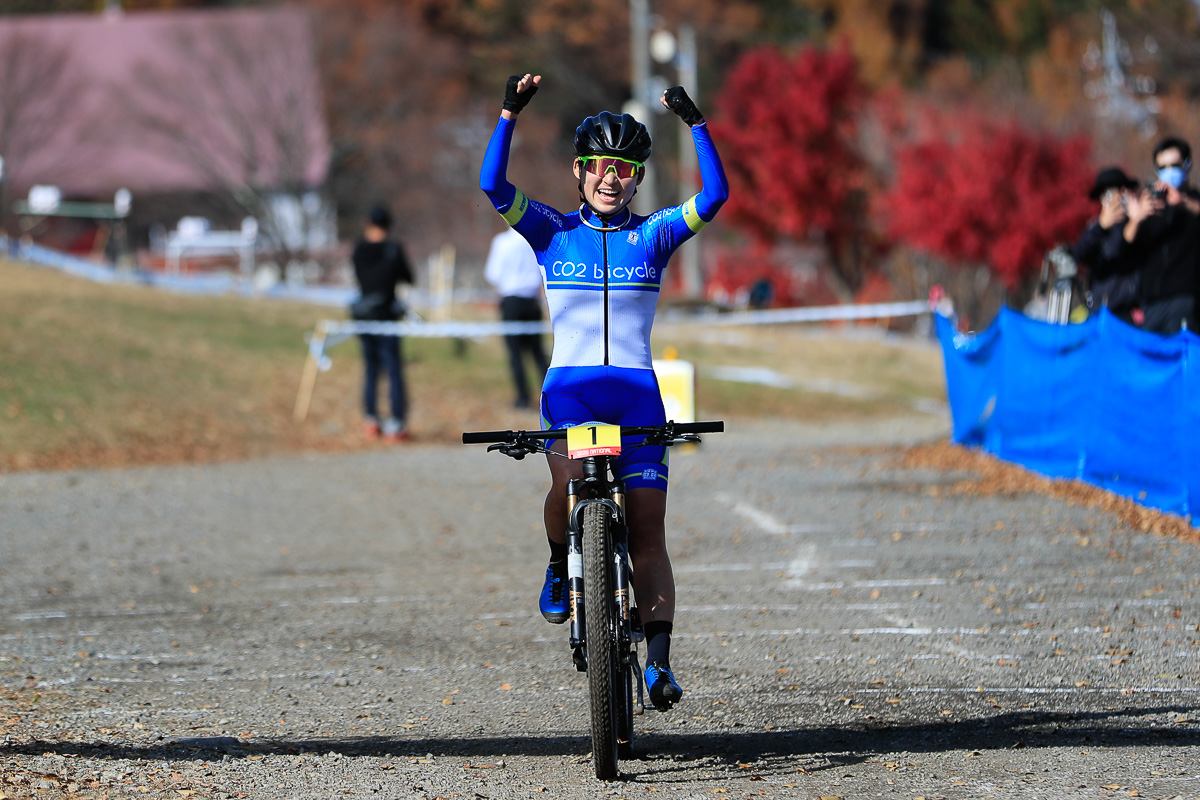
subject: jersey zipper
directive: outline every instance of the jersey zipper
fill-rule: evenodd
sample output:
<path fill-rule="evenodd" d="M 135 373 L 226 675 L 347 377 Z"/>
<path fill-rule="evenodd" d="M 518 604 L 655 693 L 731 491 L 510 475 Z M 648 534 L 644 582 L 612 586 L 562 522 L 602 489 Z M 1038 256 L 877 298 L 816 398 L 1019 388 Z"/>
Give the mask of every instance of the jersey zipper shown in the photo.
<path fill-rule="evenodd" d="M 609 366 L 610 358 L 609 346 L 610 334 L 609 281 L 608 249 L 607 242 L 608 232 L 601 232 L 602 239 L 603 297 L 603 307 L 604 366 Z"/>

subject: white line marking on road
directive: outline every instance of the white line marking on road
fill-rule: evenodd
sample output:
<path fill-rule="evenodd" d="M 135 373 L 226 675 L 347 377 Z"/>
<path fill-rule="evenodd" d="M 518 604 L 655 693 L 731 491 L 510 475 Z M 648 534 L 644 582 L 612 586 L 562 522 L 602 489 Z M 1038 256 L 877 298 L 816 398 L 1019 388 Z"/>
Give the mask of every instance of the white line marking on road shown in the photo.
<path fill-rule="evenodd" d="M 126 609 L 92 610 L 77 612 L 61 611 L 28 612 L 11 615 L 11 619 L 25 621 L 59 619 L 65 619 L 81 617 L 109 617 L 162 615 L 196 613 L 200 613 L 200 609 L 143 608 L 145 609 Z"/>
<path fill-rule="evenodd" d="M 784 637 L 801 635 L 818 637 L 823 636 L 926 636 L 949 637 L 987 637 L 1014 638 L 1045 636 L 1047 632 L 1034 629 L 1011 630 L 1011 629 L 902 627 L 872 627 L 835 629 L 823 628 L 805 628 L 740 631 L 727 631 L 719 633 L 697 633 L 683 636 L 690 639 Z M 1069 630 L 1055 630 L 1052 634 L 1061 637 L 1066 634 L 1079 635 L 1092 635 L 1104 631 L 1101 626 L 1089 628 L 1076 628 Z M 962 651 L 963 657 L 976 657 L 974 652 Z"/>
<path fill-rule="evenodd" d="M 806 534 L 826 533 L 835 530 L 832 526 L 821 524 L 804 524 L 790 525 L 786 524 L 771 514 L 729 494 L 720 493 L 715 497 L 720 502 L 730 507 L 732 512 L 742 517 L 758 528 L 761 532 L 771 535 Z"/>
<path fill-rule="evenodd" d="M 887 588 L 944 585 L 949 583 L 948 579 L 929 577 L 931 578 L 907 579 L 887 579 L 855 581 L 850 585 L 861 588 Z"/>
<path fill-rule="evenodd" d="M 790 532 L 787 526 L 768 513 L 743 502 L 738 502 L 733 505 L 733 512 L 746 519 L 759 528 L 762 532 L 774 535 L 785 535 Z"/>
<path fill-rule="evenodd" d="M 785 586 L 804 583 L 804 576 L 810 573 L 818 571 L 819 563 L 816 544 L 809 543 L 801 546 L 797 555 L 788 565 L 785 578 Z"/>
<path fill-rule="evenodd" d="M 882 688 L 872 689 L 868 688 L 851 690 L 856 694 L 988 694 L 1029 694 L 1033 695 L 1066 694 L 1189 694 L 1200 693 L 1200 687 L 1122 687 L 1010 687 L 984 687 L 981 692 L 979 687 L 964 688 L 944 687 Z"/>

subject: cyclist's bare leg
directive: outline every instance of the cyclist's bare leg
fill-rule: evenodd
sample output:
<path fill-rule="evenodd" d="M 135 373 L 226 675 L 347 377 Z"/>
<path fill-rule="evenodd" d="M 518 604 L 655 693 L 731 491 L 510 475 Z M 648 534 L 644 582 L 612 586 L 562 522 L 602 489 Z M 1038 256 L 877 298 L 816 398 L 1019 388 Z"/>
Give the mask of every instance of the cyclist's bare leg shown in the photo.
<path fill-rule="evenodd" d="M 551 541 L 560 544 L 566 544 L 567 506 L 566 492 L 569 479 L 582 477 L 582 462 L 570 460 L 560 455 L 547 455 L 547 460 L 552 478 L 552 485 L 546 497 L 544 508 L 544 519 L 547 536 Z M 556 452 L 565 454 L 566 446 L 564 441 L 558 440 L 549 447 Z"/>
<path fill-rule="evenodd" d="M 667 492 L 659 489 L 645 487 L 629 489 L 626 505 L 626 513 L 630 531 L 630 553 L 634 569 L 633 583 L 640 617 L 643 623 L 660 621 L 673 622 L 675 610 L 675 586 L 672 568 L 666 546 L 665 521 Z"/>
<path fill-rule="evenodd" d="M 561 624 L 569 618 L 569 608 L 566 591 L 568 578 L 567 571 L 567 547 L 566 540 L 567 508 L 566 493 L 568 481 L 573 477 L 582 476 L 582 465 L 558 456 L 548 456 L 552 479 L 552 486 L 545 500 L 544 521 L 550 545 L 550 558 L 547 568 L 545 581 L 539 599 L 539 609 L 546 620 L 554 624 Z M 555 449 L 562 449 L 561 443 L 556 443 Z"/>
<path fill-rule="evenodd" d="M 646 638 L 646 682 L 653 705 L 660 710 L 668 710 L 681 699 L 683 692 L 671 673 L 669 666 L 670 643 L 675 607 L 675 587 L 672 569 L 665 542 L 666 491 L 650 488 L 629 489 L 627 500 L 627 516 L 630 527 L 630 548 L 634 571 L 633 580 L 636 599 Z"/>

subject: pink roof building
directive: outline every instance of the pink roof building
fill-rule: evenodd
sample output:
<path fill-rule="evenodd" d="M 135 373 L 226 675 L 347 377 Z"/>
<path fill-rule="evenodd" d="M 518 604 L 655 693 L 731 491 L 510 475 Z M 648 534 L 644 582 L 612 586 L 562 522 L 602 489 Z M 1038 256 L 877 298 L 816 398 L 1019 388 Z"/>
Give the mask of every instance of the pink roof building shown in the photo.
<path fill-rule="evenodd" d="M 122 186 L 139 196 L 147 193 L 205 191 L 303 192 L 324 185 L 330 154 L 309 17 L 293 7 L 194 11 L 43 15 L 0 17 L 0 151 L 10 198 L 36 183 L 60 186 L 65 197 L 110 197 Z"/>

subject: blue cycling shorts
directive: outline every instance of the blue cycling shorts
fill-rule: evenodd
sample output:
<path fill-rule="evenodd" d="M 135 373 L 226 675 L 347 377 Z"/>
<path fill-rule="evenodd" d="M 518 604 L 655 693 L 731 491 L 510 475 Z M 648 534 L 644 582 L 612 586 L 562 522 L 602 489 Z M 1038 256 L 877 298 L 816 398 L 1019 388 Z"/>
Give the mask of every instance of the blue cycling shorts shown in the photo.
<path fill-rule="evenodd" d="M 541 398 L 541 417 L 544 430 L 559 429 L 595 422 L 628 426 L 665 424 L 665 412 L 654 370 L 598 366 L 594 367 L 555 367 L 547 371 Z M 668 461 L 667 448 L 663 446 L 635 446 L 645 437 L 626 437 L 624 441 L 622 452 L 613 462 L 613 474 L 629 488 L 654 488 L 667 491 Z"/>

